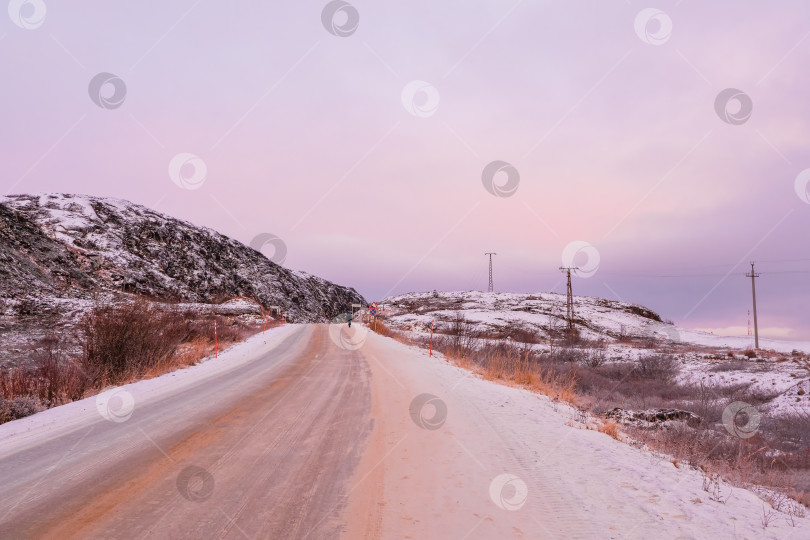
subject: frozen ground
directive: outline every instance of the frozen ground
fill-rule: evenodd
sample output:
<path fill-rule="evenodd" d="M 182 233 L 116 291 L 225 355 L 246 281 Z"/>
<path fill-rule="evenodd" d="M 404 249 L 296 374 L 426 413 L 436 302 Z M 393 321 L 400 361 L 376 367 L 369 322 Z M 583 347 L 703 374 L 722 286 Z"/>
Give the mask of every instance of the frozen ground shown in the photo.
<path fill-rule="evenodd" d="M 677 382 L 727 386 L 750 383 L 752 389 L 773 397 L 765 407 L 771 412 L 779 414 L 810 410 L 810 342 L 785 341 L 760 339 L 761 352 L 751 359 L 743 353 L 754 345 L 749 337 L 725 337 L 681 328 L 660 320 L 658 315 L 640 306 L 592 297 L 575 297 L 575 318 L 580 333 L 586 340 L 604 342 L 606 362 L 636 361 L 640 356 L 664 352 L 675 355 L 681 362 L 682 370 Z M 560 333 L 565 327 L 565 296 L 553 293 L 490 293 L 467 291 L 468 292 L 414 293 L 388 298 L 381 303 L 385 308 L 382 314 L 389 326 L 418 335 L 427 336 L 432 322 L 439 334 L 451 331 L 454 319 L 460 312 L 472 325 L 472 330 L 485 338 L 522 340 L 529 336 L 535 341 L 534 348 L 547 351 L 549 331 Z"/>
<path fill-rule="evenodd" d="M 489 293 L 476 291 L 432 293 L 411 293 L 387 298 L 379 303 L 385 307 L 384 313 L 400 327 L 410 327 L 423 330 L 434 320 L 438 329 L 448 327 L 457 312 L 461 311 L 467 319 L 483 331 L 503 330 L 507 327 L 525 328 L 547 337 L 549 329 L 563 329 L 565 324 L 565 295 L 554 293 Z M 616 340 L 623 338 L 650 338 L 660 341 L 720 348 L 747 349 L 753 347 L 753 336 L 723 336 L 679 327 L 665 321 L 661 316 L 642 306 L 595 297 L 576 297 L 574 299 L 575 319 L 582 338 Z M 796 350 L 810 354 L 810 341 L 792 341 L 761 338 L 759 348 L 786 353 Z"/>
<path fill-rule="evenodd" d="M 674 466 L 671 459 L 617 441 L 592 429 L 591 421 L 574 409 L 528 391 L 482 380 L 438 357 L 429 358 L 426 351 L 372 335 L 363 349 L 371 361 L 378 426 L 373 436 L 382 439 L 376 459 L 383 459 L 385 506 L 382 523 L 385 538 L 678 538 L 745 539 L 764 538 L 797 539 L 810 537 L 810 519 L 801 519 L 794 528 L 783 515 L 768 514 L 772 509 L 752 492 L 720 483 L 718 492 L 724 502 L 712 501 L 712 493 L 703 490 L 703 474 Z M 401 410 L 423 391 L 439 398 L 447 417 L 438 429 L 412 429 L 413 419 L 402 416 Z M 436 407 L 427 406 L 423 413 L 427 421 L 436 416 Z M 773 516 L 767 528 L 762 526 L 763 515 Z"/>

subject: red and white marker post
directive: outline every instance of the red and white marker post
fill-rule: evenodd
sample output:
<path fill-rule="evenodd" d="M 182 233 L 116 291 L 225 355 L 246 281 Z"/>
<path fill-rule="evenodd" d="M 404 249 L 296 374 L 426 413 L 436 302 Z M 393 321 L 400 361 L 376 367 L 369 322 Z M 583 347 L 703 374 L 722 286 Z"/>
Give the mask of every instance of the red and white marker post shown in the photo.
<path fill-rule="evenodd" d="M 430 347 L 429 356 L 433 357 L 432 356 L 432 340 L 433 336 L 434 324 L 435 321 L 432 320 L 431 323 L 431 328 L 430 343 Z"/>
<path fill-rule="evenodd" d="M 215 319 L 214 324 L 214 328 L 215 348 L 215 358 L 218 358 L 218 351 L 217 332 L 217 323 Z"/>

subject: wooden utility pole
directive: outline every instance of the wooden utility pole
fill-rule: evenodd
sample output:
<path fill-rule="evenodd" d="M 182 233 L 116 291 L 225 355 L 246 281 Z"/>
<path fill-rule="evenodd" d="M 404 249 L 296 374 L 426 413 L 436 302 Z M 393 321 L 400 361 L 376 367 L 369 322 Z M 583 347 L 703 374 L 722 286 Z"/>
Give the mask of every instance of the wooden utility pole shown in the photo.
<path fill-rule="evenodd" d="M 759 350 L 758 335 L 757 313 L 756 302 L 755 279 L 761 275 L 754 271 L 754 262 L 751 262 L 751 272 L 745 275 L 747 277 L 751 277 L 752 290 L 753 306 L 754 335 L 755 337 L 755 350 Z"/>

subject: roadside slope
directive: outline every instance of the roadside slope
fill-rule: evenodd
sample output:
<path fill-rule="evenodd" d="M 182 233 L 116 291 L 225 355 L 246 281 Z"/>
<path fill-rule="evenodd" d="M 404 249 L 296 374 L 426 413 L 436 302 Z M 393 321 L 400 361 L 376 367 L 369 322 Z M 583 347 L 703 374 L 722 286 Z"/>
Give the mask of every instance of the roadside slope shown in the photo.
<path fill-rule="evenodd" d="M 358 474 L 372 478 L 382 476 L 374 467 L 383 468 L 383 499 L 379 519 L 382 538 L 810 538 L 810 519 L 796 519 L 797 528 L 791 527 L 781 515 L 776 515 L 765 529 L 762 524 L 763 513 L 772 509 L 749 491 L 720 485 L 725 504 L 713 501 L 703 487 L 703 476 L 696 471 L 676 468 L 670 460 L 617 441 L 597 431 L 583 429 L 578 411 L 530 392 L 482 380 L 423 351 L 370 333 L 362 349 L 369 360 L 376 406 L 375 428 Z M 437 400 L 417 402 L 417 418 L 424 427 L 419 427 L 410 413 L 415 398 L 427 392 Z"/>

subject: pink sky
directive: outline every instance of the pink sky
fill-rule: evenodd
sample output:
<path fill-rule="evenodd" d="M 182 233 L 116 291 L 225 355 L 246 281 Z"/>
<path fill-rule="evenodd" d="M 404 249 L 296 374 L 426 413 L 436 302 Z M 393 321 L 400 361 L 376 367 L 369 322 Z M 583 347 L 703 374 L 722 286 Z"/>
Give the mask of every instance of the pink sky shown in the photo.
<path fill-rule="evenodd" d="M 600 255 L 594 275 L 575 279 L 574 292 L 641 303 L 686 327 L 744 330 L 751 301 L 748 261 L 757 260 L 759 318 L 762 335 L 810 339 L 810 206 L 796 193 L 795 179 L 810 163 L 810 16 L 808 2 L 660 2 L 660 14 L 637 33 L 633 23 L 647 5 L 634 1 L 550 2 L 399 2 L 351 2 L 361 21 L 346 37 L 333 36 L 322 24 L 323 0 L 278 4 L 180 0 L 170 3 L 50 2 L 22 5 L 22 18 L 0 17 L 2 60 L 2 193 L 68 192 L 128 199 L 227 234 L 247 244 L 259 233 L 277 234 L 287 244 L 286 264 L 356 288 L 370 300 L 407 291 L 483 289 L 487 284 L 486 251 L 495 251 L 495 286 L 500 291 L 564 291 L 560 267 L 564 248 L 573 241 L 589 242 Z M 89 80 L 102 71 L 114 74 L 127 84 L 122 106 L 108 109 L 97 106 L 88 95 Z M 519 171 L 520 185 L 511 197 L 495 197 L 481 184 L 483 167 L 499 159 Z M 169 161 L 184 151 L 200 157 L 207 171 L 200 189 L 184 190 L 169 178 Z M 737 126 L 724 122 L 715 111 L 715 97 L 728 87 L 742 90 L 754 105 L 750 118 Z M 427 81 L 438 103 L 418 91 L 412 103 L 401 95 L 411 81 Z"/>

